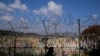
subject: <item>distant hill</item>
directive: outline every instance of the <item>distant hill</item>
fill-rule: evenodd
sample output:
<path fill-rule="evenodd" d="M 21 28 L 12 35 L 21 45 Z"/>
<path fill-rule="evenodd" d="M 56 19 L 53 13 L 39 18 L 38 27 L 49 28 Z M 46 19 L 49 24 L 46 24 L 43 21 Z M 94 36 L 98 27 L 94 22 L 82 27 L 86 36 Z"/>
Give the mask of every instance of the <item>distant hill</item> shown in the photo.
<path fill-rule="evenodd" d="M 40 34 L 34 33 L 27 33 L 19 32 L 15 31 L 13 32 L 9 30 L 0 30 L 0 36 L 16 36 L 14 35 L 21 36 L 40 36 Z"/>

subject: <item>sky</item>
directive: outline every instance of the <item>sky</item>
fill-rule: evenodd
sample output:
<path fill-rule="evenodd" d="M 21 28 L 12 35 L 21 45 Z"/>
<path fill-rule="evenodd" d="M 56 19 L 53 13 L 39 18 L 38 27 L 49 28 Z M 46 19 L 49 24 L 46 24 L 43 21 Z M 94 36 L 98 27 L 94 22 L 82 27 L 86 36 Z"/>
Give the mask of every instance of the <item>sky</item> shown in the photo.
<path fill-rule="evenodd" d="M 75 19 L 71 19 L 69 20 L 68 18 L 67 22 L 74 21 L 78 19 L 79 17 L 81 21 L 83 21 L 87 20 L 88 16 L 90 16 L 90 15 L 94 18 L 98 18 L 100 15 L 100 0 L 0 0 L 0 29 L 11 29 L 8 23 L 8 22 L 12 22 L 12 25 L 16 28 L 20 27 L 18 26 L 23 26 L 23 27 L 27 25 L 32 29 L 30 29 L 26 30 L 28 29 L 21 30 L 23 29 L 18 30 L 20 29 L 15 29 L 18 31 L 34 32 L 40 33 L 45 32 L 43 28 L 42 22 L 38 20 L 59 20 L 56 18 L 60 18 L 59 19 L 62 23 L 59 24 L 58 29 L 59 27 L 59 31 L 57 32 L 65 32 L 63 31 L 67 32 L 65 30 L 72 30 L 70 31 L 76 30 L 74 29 L 77 25 L 75 22 L 72 26 L 67 26 L 63 25 L 66 23 L 64 23 L 64 19 L 62 18 L 69 16 L 67 15 L 72 15 L 70 16 L 74 18 Z M 50 31 L 54 31 L 54 27 L 52 27 L 50 26 L 54 25 L 53 24 L 48 27 L 51 27 L 49 30 Z M 73 26 L 73 29 L 73 30 L 70 29 L 70 27 L 72 28 L 72 27 Z M 64 30 L 60 30 L 61 29 L 63 29 L 61 28 L 66 29 Z M 46 23 L 48 26 L 47 22 Z M 67 27 L 67 29 L 65 28 Z M 36 30 L 33 30 L 34 29 Z"/>

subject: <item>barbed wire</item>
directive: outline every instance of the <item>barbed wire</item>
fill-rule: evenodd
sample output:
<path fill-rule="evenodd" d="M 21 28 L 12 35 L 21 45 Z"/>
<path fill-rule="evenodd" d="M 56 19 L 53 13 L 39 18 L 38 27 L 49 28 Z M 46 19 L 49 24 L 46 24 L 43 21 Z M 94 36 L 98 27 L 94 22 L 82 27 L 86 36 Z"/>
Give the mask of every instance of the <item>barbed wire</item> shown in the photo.
<path fill-rule="evenodd" d="M 43 19 L 45 21 L 46 27 L 48 31 L 49 32 L 52 27 L 52 31 L 56 30 L 54 31 L 59 31 L 60 34 L 60 31 L 64 31 L 64 29 L 66 33 L 67 32 L 73 31 L 71 32 L 75 31 L 74 32 L 76 31 L 77 33 L 78 29 L 77 23 L 75 19 L 72 15 L 66 15 L 68 16 L 64 15 L 60 16 L 61 17 L 50 18 L 43 16 L 38 16 L 34 15 L 36 16 L 31 15 L 30 17 L 26 15 L 25 18 L 22 19 L 28 21 L 27 22 L 23 21 L 21 21 L 21 19 L 16 19 L 12 21 L 11 21 L 14 28 L 17 29 L 21 29 L 22 31 L 22 28 L 24 32 L 26 30 L 24 29 L 29 29 L 33 30 L 33 33 L 35 29 L 39 29 L 38 30 L 42 29 L 42 31 L 44 27 L 43 26 Z M 94 19 L 94 18 L 91 17 L 93 16 L 85 16 L 87 17 L 83 17 L 85 18 L 84 21 L 81 21 L 81 29 L 84 28 L 85 28 L 89 26 L 97 24 L 96 25 L 98 24 L 96 23 L 100 24 L 97 22 L 100 22 L 99 18 L 100 18 L 100 17 L 98 17 Z M 4 24 L 0 25 L 2 27 L 6 27 L 8 25 L 6 21 L 5 23 L 7 24 Z"/>

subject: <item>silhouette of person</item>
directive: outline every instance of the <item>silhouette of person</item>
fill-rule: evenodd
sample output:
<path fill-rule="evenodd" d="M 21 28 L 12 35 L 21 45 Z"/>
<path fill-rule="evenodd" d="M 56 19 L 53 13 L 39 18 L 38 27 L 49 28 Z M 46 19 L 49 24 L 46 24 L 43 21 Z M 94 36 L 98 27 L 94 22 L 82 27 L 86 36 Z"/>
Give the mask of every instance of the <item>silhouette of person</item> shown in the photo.
<path fill-rule="evenodd" d="M 51 47 L 47 50 L 49 51 L 44 55 L 47 56 L 54 56 L 53 52 L 54 54 L 54 49 L 55 48 Z"/>
<path fill-rule="evenodd" d="M 94 49 L 90 52 L 90 56 L 100 56 L 100 41 L 99 39 L 98 45 L 98 49 Z"/>

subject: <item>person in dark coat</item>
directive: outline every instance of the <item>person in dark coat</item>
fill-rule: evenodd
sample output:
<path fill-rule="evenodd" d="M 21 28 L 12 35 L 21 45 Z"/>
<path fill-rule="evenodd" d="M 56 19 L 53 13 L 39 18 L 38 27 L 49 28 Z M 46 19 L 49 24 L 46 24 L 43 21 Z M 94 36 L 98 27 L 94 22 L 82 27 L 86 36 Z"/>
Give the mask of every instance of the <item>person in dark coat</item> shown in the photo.
<path fill-rule="evenodd" d="M 94 49 L 90 52 L 90 56 L 100 56 L 100 48 L 98 49 Z"/>
<path fill-rule="evenodd" d="M 54 51 L 54 48 L 52 47 L 50 47 L 48 51 L 45 55 L 46 56 L 54 56 L 54 53 L 53 55 Z"/>
<path fill-rule="evenodd" d="M 98 42 L 98 49 L 94 49 L 90 52 L 90 56 L 100 56 L 100 39 Z"/>

